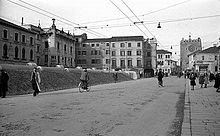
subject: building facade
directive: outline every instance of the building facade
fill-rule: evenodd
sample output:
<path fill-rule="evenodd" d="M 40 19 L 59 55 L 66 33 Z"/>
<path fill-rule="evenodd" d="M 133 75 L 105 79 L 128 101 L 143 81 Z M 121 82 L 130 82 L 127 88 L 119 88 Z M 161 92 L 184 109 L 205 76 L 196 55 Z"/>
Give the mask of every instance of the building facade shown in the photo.
<path fill-rule="evenodd" d="M 15 64 L 25 64 L 29 62 L 35 62 L 35 47 L 36 43 L 35 38 L 36 33 L 7 21 L 0 18 L 0 63 Z"/>
<path fill-rule="evenodd" d="M 160 68 L 164 73 L 172 74 L 170 73 L 172 73 L 172 69 L 173 70 L 175 65 L 173 65 L 177 63 L 176 62 L 172 60 L 172 52 L 170 52 L 166 50 L 157 50 L 157 70 L 158 72 Z"/>
<path fill-rule="evenodd" d="M 219 67 L 219 53 L 220 47 L 214 46 L 215 47 L 211 47 L 206 49 L 189 55 L 190 68 L 196 71 L 203 72 L 207 72 L 209 71 L 214 73 L 218 71 Z"/>
<path fill-rule="evenodd" d="M 93 68 L 111 70 L 115 69 L 130 70 L 135 69 L 137 70 L 152 69 L 152 61 L 156 59 L 152 59 L 152 55 L 154 55 L 157 53 L 152 53 L 152 50 L 155 50 L 156 46 L 156 40 L 154 39 L 149 40 L 149 39 L 145 40 L 143 36 L 122 36 L 109 38 L 87 39 L 87 38 L 86 34 L 84 34 L 80 36 L 75 36 L 77 41 L 76 46 L 76 52 L 77 66 L 91 68 Z"/>
<path fill-rule="evenodd" d="M 200 38 L 196 39 L 191 39 L 191 37 L 190 35 L 188 40 L 187 40 L 183 38 L 182 39 L 180 43 L 180 65 L 183 71 L 187 69 L 188 67 L 189 69 L 189 60 L 188 55 L 198 50 L 202 50 L 201 38 L 200 40 Z"/>

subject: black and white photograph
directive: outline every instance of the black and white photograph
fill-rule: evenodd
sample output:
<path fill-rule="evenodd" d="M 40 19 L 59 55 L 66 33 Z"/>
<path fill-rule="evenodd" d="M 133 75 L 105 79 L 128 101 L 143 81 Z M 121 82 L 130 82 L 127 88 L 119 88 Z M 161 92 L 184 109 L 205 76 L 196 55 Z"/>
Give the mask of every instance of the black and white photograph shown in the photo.
<path fill-rule="evenodd" d="M 0 0 L 0 136 L 220 136 L 220 0 Z"/>

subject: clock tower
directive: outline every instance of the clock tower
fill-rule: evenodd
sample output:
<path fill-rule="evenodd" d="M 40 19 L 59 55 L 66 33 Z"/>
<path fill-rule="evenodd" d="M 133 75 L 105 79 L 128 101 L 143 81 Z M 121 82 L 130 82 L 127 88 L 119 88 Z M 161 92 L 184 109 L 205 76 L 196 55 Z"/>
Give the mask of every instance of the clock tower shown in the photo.
<path fill-rule="evenodd" d="M 196 39 L 191 39 L 191 35 L 189 35 L 189 39 L 184 39 L 183 37 L 180 43 L 180 65 L 182 69 L 182 70 L 186 70 L 189 66 L 189 62 L 188 55 L 198 50 L 202 50 L 201 38 L 200 40 L 200 38 Z"/>

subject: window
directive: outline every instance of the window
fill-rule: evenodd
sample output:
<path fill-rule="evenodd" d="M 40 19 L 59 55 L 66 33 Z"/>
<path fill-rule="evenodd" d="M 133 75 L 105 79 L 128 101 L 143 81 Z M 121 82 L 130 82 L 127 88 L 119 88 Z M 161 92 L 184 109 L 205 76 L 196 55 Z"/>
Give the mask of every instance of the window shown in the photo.
<path fill-rule="evenodd" d="M 120 51 L 120 56 L 125 56 L 125 51 Z"/>
<path fill-rule="evenodd" d="M 106 46 L 109 46 L 109 43 L 106 43 Z"/>
<path fill-rule="evenodd" d="M 112 47 L 115 48 L 115 43 L 112 43 Z"/>
<path fill-rule="evenodd" d="M 40 51 L 40 45 L 37 45 L 37 53 L 41 52 Z"/>
<path fill-rule="evenodd" d="M 22 59 L 25 59 L 25 48 L 23 48 L 22 51 Z"/>
<path fill-rule="evenodd" d="M 65 54 L 66 52 L 67 47 L 66 49 L 66 43 L 64 46 L 64 50 Z"/>
<path fill-rule="evenodd" d="M 110 64 L 110 59 L 106 59 L 106 64 Z"/>
<path fill-rule="evenodd" d="M 137 52 L 137 56 L 141 56 L 141 50 L 137 50 L 136 54 Z"/>
<path fill-rule="evenodd" d="M 67 58 L 65 56 L 64 60 L 65 66 L 66 64 Z"/>
<path fill-rule="evenodd" d="M 202 60 L 204 60 L 204 56 L 202 56 Z"/>
<path fill-rule="evenodd" d="M 92 59 L 91 62 L 93 64 L 100 64 L 101 60 L 100 62 L 100 59 Z"/>
<path fill-rule="evenodd" d="M 96 47 L 99 47 L 99 44 L 96 44 Z"/>
<path fill-rule="evenodd" d="M 18 47 L 16 45 L 15 50 L 15 58 L 18 58 Z"/>
<path fill-rule="evenodd" d="M 45 55 L 45 61 L 47 64 L 48 60 L 48 55 Z"/>
<path fill-rule="evenodd" d="M 3 49 L 3 57 L 7 57 L 8 53 L 8 48 L 6 44 L 4 44 Z"/>
<path fill-rule="evenodd" d="M 84 59 L 79 60 L 81 59 L 77 60 L 77 63 L 80 64 L 86 64 L 86 60 Z"/>
<path fill-rule="evenodd" d="M 95 47 L 95 44 L 91 44 L 91 47 Z"/>
<path fill-rule="evenodd" d="M 40 40 L 40 35 L 38 33 L 36 36 L 37 41 L 38 40 Z"/>
<path fill-rule="evenodd" d="M 137 43 L 137 47 L 141 47 L 141 43 Z"/>
<path fill-rule="evenodd" d="M 70 50 L 70 54 L 72 54 L 72 51 L 73 47 L 71 45 Z"/>
<path fill-rule="evenodd" d="M 3 31 L 3 38 L 8 39 L 8 32 L 5 28 Z"/>
<path fill-rule="evenodd" d="M 22 35 L 22 43 L 25 43 L 26 42 L 25 35 Z"/>
<path fill-rule="evenodd" d="M 60 44 L 61 43 L 57 42 L 57 50 L 60 50 Z"/>
<path fill-rule="evenodd" d="M 147 66 L 148 68 L 151 67 L 151 61 L 147 61 Z"/>
<path fill-rule="evenodd" d="M 106 55 L 109 55 L 110 54 L 110 50 L 106 50 Z"/>
<path fill-rule="evenodd" d="M 130 58 L 127 63 L 128 63 L 128 66 L 129 68 L 132 67 L 132 60 Z"/>
<path fill-rule="evenodd" d="M 162 58 L 162 54 L 158 54 L 158 59 L 161 59 Z"/>
<path fill-rule="evenodd" d="M 33 50 L 30 50 L 30 60 L 33 60 Z"/>
<path fill-rule="evenodd" d="M 128 47 L 131 47 L 131 43 L 128 43 Z"/>
<path fill-rule="evenodd" d="M 17 32 L 16 34 L 15 32 L 14 37 L 14 39 L 17 43 L 19 41 L 18 38 L 19 37 Z"/>
<path fill-rule="evenodd" d="M 215 60 L 217 60 L 217 56 L 215 56 Z"/>
<path fill-rule="evenodd" d="M 81 51 L 79 51 L 78 50 L 77 55 L 81 55 Z"/>
<path fill-rule="evenodd" d="M 120 43 L 120 47 L 123 48 L 125 47 L 125 44 L 124 43 Z"/>
<path fill-rule="evenodd" d="M 82 47 L 86 47 L 86 44 L 82 44 Z"/>
<path fill-rule="evenodd" d="M 116 60 L 114 58 L 112 61 L 112 67 L 115 68 L 117 67 L 116 62 Z"/>
<path fill-rule="evenodd" d="M 30 45 L 33 45 L 33 37 L 30 37 Z"/>
<path fill-rule="evenodd" d="M 138 68 L 142 67 L 141 60 L 137 60 L 137 67 L 140 67 Z"/>
<path fill-rule="evenodd" d="M 147 57 L 151 57 L 151 52 L 147 52 Z"/>
<path fill-rule="evenodd" d="M 73 59 L 71 57 L 71 67 L 73 64 Z"/>
<path fill-rule="evenodd" d="M 168 65 L 170 65 L 170 61 L 166 61 L 168 62 Z"/>
<path fill-rule="evenodd" d="M 45 47 L 46 49 L 49 48 L 49 44 L 48 41 L 45 41 Z"/>
<path fill-rule="evenodd" d="M 132 56 L 132 51 L 127 51 L 127 56 Z"/>
<path fill-rule="evenodd" d="M 58 64 L 60 64 L 60 56 L 58 56 Z"/>
<path fill-rule="evenodd" d="M 123 68 L 125 68 L 125 60 L 123 59 L 121 60 L 120 61 L 120 66 Z"/>
<path fill-rule="evenodd" d="M 112 56 L 116 56 L 116 51 L 112 51 Z"/>
<path fill-rule="evenodd" d="M 82 55 L 86 55 L 86 51 L 82 51 Z"/>

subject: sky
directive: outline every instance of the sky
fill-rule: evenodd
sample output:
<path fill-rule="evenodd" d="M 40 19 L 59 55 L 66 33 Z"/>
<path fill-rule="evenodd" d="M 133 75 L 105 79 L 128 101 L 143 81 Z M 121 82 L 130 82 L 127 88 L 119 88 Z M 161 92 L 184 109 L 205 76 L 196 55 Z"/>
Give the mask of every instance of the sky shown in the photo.
<path fill-rule="evenodd" d="M 86 32 L 89 39 L 96 38 L 109 38 L 113 36 L 144 36 L 144 38 L 150 38 L 155 37 L 158 41 L 159 47 L 157 48 L 171 51 L 175 60 L 179 59 L 180 42 L 182 38 L 188 39 L 190 34 L 192 39 L 201 38 L 203 48 L 207 48 L 213 46 L 213 44 L 219 41 L 220 35 L 220 0 L 0 0 L 0 17 L 4 19 L 19 25 L 21 24 L 21 18 L 24 17 L 24 24 L 32 24 L 38 26 L 39 22 L 42 28 L 49 28 L 52 24 L 52 18 L 56 19 L 55 23 L 58 29 L 62 29 L 67 32 L 78 35 Z M 161 28 L 157 28 L 159 22 L 160 22 Z"/>

